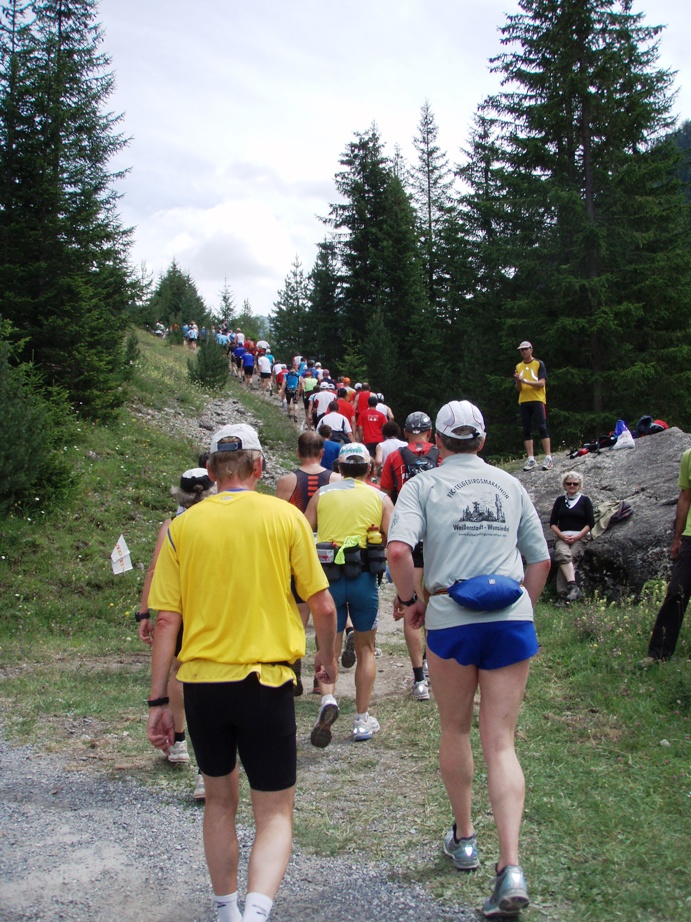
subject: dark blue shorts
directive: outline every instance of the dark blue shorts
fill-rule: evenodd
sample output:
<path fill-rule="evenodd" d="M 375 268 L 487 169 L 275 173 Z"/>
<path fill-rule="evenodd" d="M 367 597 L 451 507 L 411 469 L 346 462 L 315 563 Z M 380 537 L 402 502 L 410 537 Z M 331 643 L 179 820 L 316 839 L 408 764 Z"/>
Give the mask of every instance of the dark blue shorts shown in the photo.
<path fill-rule="evenodd" d="M 473 665 L 480 669 L 489 670 L 505 667 L 532 657 L 538 652 L 538 643 L 534 623 L 530 621 L 497 621 L 487 622 L 480 621 L 472 624 L 427 631 L 427 647 L 442 659 L 453 659 L 463 666 Z"/>

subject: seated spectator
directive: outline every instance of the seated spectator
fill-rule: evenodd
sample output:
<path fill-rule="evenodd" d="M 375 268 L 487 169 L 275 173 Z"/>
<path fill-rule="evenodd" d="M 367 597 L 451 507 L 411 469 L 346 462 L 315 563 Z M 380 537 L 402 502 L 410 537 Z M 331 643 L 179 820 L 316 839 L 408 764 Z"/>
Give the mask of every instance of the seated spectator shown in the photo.
<path fill-rule="evenodd" d="M 557 591 L 560 597 L 569 602 L 576 601 L 580 595 L 575 576 L 576 565 L 585 551 L 591 529 L 594 527 L 594 514 L 591 500 L 581 493 L 583 478 L 578 472 L 570 471 L 563 476 L 562 483 L 566 494 L 557 498 L 554 504 L 550 519 L 550 527 L 556 538 L 553 554 L 553 560 L 559 567 L 557 575 Z"/>

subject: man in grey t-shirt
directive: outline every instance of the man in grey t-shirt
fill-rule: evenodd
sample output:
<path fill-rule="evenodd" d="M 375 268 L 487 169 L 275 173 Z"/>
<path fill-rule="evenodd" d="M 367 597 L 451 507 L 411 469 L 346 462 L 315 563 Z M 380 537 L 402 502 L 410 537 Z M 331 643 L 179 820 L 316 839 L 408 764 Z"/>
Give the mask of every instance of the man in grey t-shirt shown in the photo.
<path fill-rule="evenodd" d="M 519 863 L 518 842 L 525 795 L 525 780 L 514 749 L 515 727 L 528 676 L 530 659 L 538 650 L 532 609 L 544 586 L 551 564 L 540 520 L 523 486 L 513 477 L 476 457 L 485 442 L 485 423 L 479 409 L 468 401 L 453 401 L 440 409 L 436 422 L 436 443 L 442 459 L 441 467 L 421 473 L 404 484 L 397 501 L 389 533 L 388 555 L 390 570 L 398 593 L 394 606 L 394 617 L 403 616 L 414 628 L 426 624 L 430 681 L 439 710 L 441 730 L 440 768 L 456 821 L 444 837 L 443 849 L 458 869 L 471 870 L 480 864 L 471 811 L 473 760 L 470 739 L 476 689 L 480 688 L 480 735 L 487 766 L 489 793 L 499 838 L 499 855 L 494 890 L 483 906 L 484 915 L 514 914 L 529 903 L 525 879 Z M 457 604 L 447 592 L 455 582 L 485 575 L 509 577 L 523 585 L 518 599 L 502 608 L 478 612 Z M 419 600 L 413 589 L 413 547 L 425 540 L 425 598 Z"/>

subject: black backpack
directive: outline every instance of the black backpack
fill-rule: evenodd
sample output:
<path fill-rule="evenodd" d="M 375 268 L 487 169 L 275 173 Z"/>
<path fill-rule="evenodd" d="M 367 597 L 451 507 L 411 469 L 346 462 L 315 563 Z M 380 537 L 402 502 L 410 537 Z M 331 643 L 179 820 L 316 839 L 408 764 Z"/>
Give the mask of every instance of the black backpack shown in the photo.
<path fill-rule="evenodd" d="M 438 465 L 439 451 L 435 446 L 431 447 L 428 452 L 423 454 L 412 451 L 409 446 L 400 449 L 400 453 L 406 469 L 406 480 L 411 478 L 424 471 L 435 469 Z"/>

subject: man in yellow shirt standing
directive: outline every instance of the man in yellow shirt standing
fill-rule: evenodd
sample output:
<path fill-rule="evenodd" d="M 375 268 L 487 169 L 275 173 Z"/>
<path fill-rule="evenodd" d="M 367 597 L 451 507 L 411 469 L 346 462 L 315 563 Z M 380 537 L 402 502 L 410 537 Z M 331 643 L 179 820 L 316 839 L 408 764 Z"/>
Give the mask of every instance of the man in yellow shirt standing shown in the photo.
<path fill-rule="evenodd" d="M 523 471 L 530 471 L 536 469 L 537 463 L 534 456 L 532 428 L 535 420 L 545 455 L 542 470 L 550 470 L 554 467 L 551 452 L 551 444 L 546 423 L 546 370 L 543 362 L 533 358 L 533 348 L 530 342 L 524 340 L 518 347 L 521 354 L 521 361 L 516 366 L 514 377 L 517 390 L 527 458 Z"/>
<path fill-rule="evenodd" d="M 148 738 L 166 754 L 173 740 L 173 719 L 166 694 L 166 682 L 180 623 L 184 627 L 178 677 L 183 683 L 189 732 L 205 782 L 204 845 L 220 922 L 256 922 L 267 919 L 291 854 L 293 805 L 296 776 L 296 730 L 291 663 L 305 655 L 305 633 L 291 589 L 291 575 L 299 594 L 310 604 L 320 649 L 315 658 L 315 670 L 323 681 L 336 681 L 334 648 L 336 612 L 307 521 L 295 506 L 254 490 L 262 475 L 263 455 L 257 432 L 249 425 L 225 426 L 212 437 L 207 467 L 210 478 L 218 484 L 218 492 L 173 521 L 158 560 L 149 601 L 159 612 L 152 658 L 152 676 Z M 235 824 L 238 801 L 238 753 L 249 780 L 256 830 L 248 868 L 248 891 L 243 915 L 237 903 L 238 845 Z"/>

